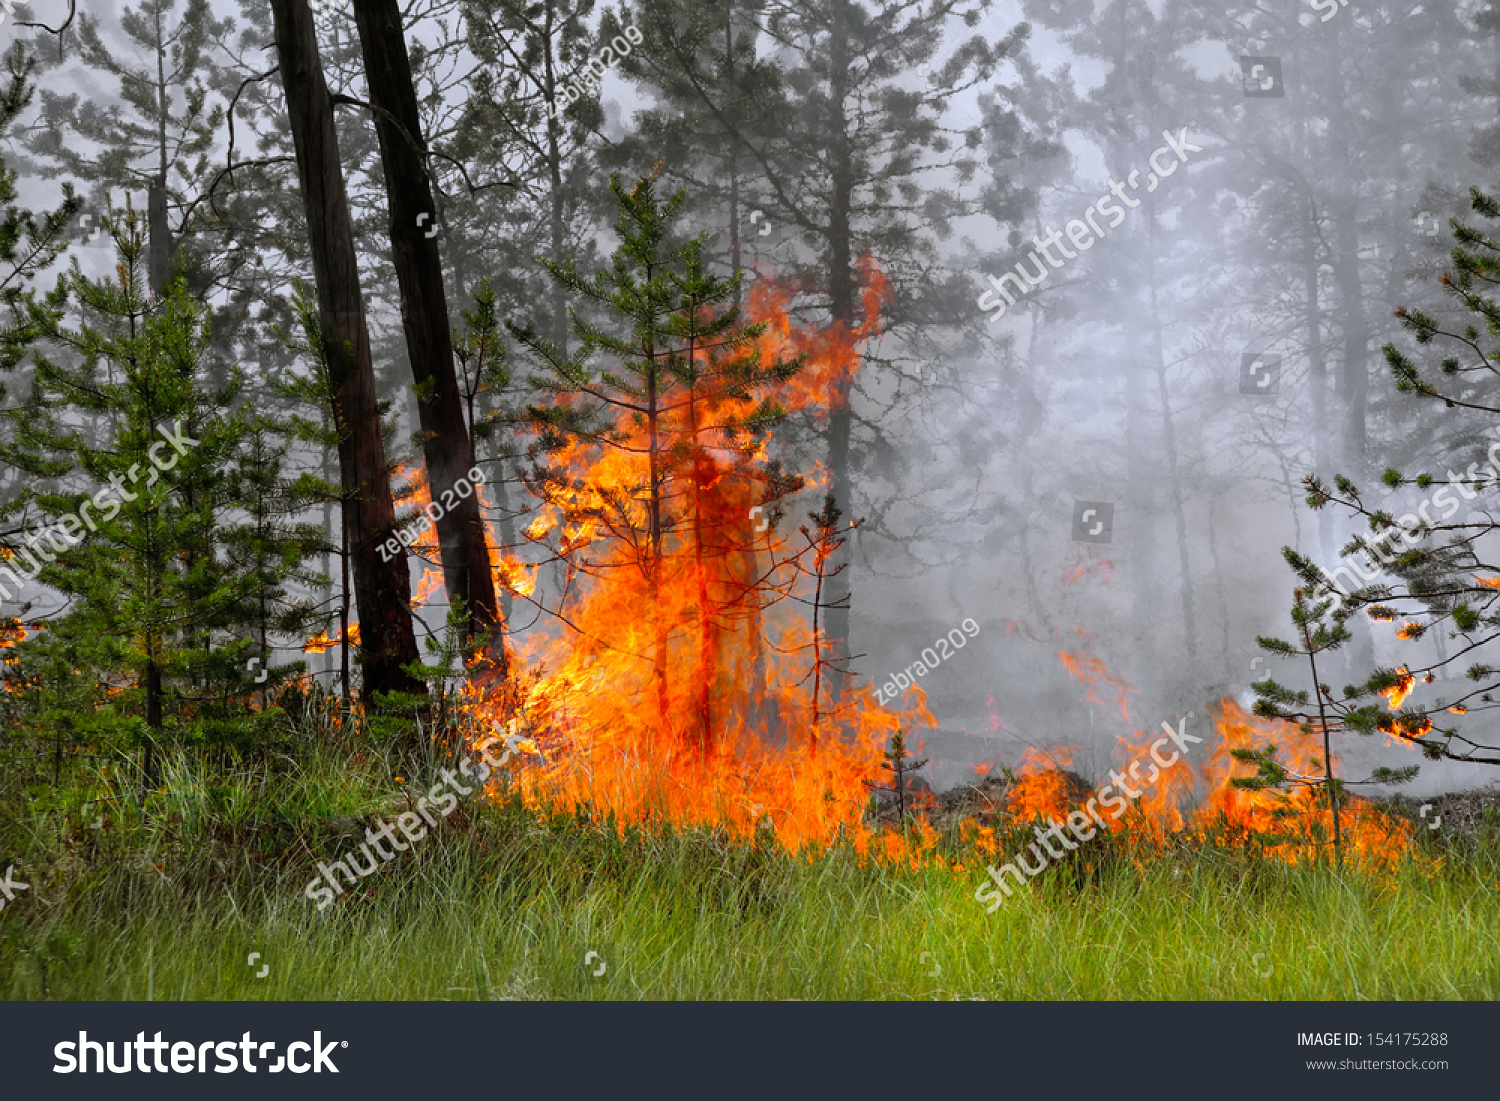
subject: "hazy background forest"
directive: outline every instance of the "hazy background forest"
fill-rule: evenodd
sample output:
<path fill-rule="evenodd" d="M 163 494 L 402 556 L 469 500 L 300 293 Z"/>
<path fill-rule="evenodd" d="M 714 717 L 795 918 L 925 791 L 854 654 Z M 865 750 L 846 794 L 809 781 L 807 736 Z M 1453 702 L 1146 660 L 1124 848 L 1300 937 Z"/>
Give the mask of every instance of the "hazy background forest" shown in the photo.
<path fill-rule="evenodd" d="M 1303 477 L 1350 477 L 1369 508 L 1401 514 L 1427 490 L 1380 484 L 1386 468 L 1441 477 L 1485 455 L 1493 416 L 1470 409 L 1398 393 L 1381 347 L 1415 348 L 1392 312 L 1401 305 L 1445 319 L 1462 312 L 1438 283 L 1453 245 L 1448 219 L 1472 217 L 1468 188 L 1495 182 L 1500 8 L 1476 3 L 1047 1 L 678 0 L 619 6 L 580 0 L 420 0 L 400 7 L 425 155 L 414 160 L 432 203 L 395 248 L 437 242 L 446 305 L 489 538 L 507 561 L 496 596 L 511 647 L 524 654 L 530 632 L 554 632 L 569 578 L 554 548 L 529 535 L 539 504 L 527 477 L 546 365 L 527 339 L 569 352 L 568 310 L 602 316 L 537 261 L 601 269 L 618 243 L 611 174 L 685 192 L 679 235 L 703 234 L 707 269 L 778 290 L 795 325 L 860 333 L 849 400 L 821 418 L 796 410 L 778 427 L 774 456 L 799 472 L 823 467 L 851 531 L 830 585 L 823 627 L 857 681 L 879 687 L 970 618 L 978 638 L 919 679 L 938 728 L 921 731 L 940 787 L 984 761 L 1063 741 L 1108 750 L 1126 727 L 1114 698 L 1128 684 L 1131 725 L 1149 727 L 1229 695 L 1247 704 L 1269 667 L 1254 639 L 1286 632 L 1294 584 L 1283 544 L 1331 571 L 1366 520 L 1336 506 L 1310 511 Z M 234 468 L 202 553 L 236 565 L 214 578 L 183 573 L 178 602 L 226 612 L 199 636 L 205 662 L 176 670 L 196 687 L 264 702 L 259 669 L 303 661 L 325 688 L 340 688 L 345 587 L 337 452 L 317 379 L 313 256 L 268 3 L 166 0 L 129 4 L 35 0 L 6 18 L 0 33 L 34 58 L 34 95 L 16 102 L 4 149 L 21 209 L 65 215 L 57 242 L 12 242 L 11 303 L 23 318 L 6 349 L 0 485 L 10 552 L 112 469 L 75 461 L 128 411 L 89 389 L 94 322 L 142 322 L 173 271 L 183 277 L 180 311 L 211 310 L 184 413 L 215 404 L 260 418 L 184 460 Z M 416 515 L 411 478 L 435 452 L 424 447 L 393 242 L 409 204 L 388 181 L 353 7 L 325 2 L 312 11 L 332 101 L 399 522 Z M 1 605 L 13 628 L 78 620 L 66 640 L 34 630 L 11 674 L 34 687 L 90 650 L 94 687 L 132 676 L 100 648 L 134 630 L 130 600 L 107 612 L 93 563 L 74 564 L 70 585 L 34 581 Z M 1465 695 L 1483 631 L 1459 641 L 1450 625 L 1398 640 L 1399 624 L 1355 615 L 1329 679 L 1357 684 L 1381 667 L 1434 668 L 1411 699 L 1435 712 Z M 1168 135 L 1196 150 L 1126 207 L 1123 225 L 1055 269 L 995 321 L 977 304 L 991 282 L 1147 162 Z M 418 639 L 441 637 L 448 605 L 434 552 L 411 562 Z M 136 306 L 93 296 L 132 247 L 149 284 Z M 51 684 L 12 703 L 65 717 L 93 689 Z M 1483 783 L 1486 769 L 1440 761 L 1423 768 L 1417 791 Z M 1353 771 L 1419 759 L 1378 740 L 1344 749 Z M 628 27 L 634 46 L 577 96 L 564 92 Z M 79 280 L 42 320 L 52 282 L 73 263 Z M 780 525 L 793 530 L 821 499 L 804 492 Z M 1482 743 L 1488 716 L 1476 702 L 1464 732 Z M 1457 519 L 1483 523 L 1484 492 Z M 1307 678 L 1290 663 L 1276 675 L 1298 689 Z M 1091 505 L 1111 522 L 1079 525 Z"/>

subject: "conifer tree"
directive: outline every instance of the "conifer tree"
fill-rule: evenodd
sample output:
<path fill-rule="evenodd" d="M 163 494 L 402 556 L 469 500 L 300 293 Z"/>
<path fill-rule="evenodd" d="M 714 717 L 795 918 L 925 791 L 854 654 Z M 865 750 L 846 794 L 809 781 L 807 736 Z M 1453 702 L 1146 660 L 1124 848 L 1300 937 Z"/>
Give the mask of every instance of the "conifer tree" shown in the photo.
<path fill-rule="evenodd" d="M 733 3 L 641 0 L 605 17 L 604 29 L 638 23 L 647 48 L 624 64 L 662 105 L 647 111 L 634 155 L 655 160 L 663 154 L 652 142 L 671 140 L 672 173 L 709 176 L 704 166 L 722 165 L 718 225 L 740 225 L 737 212 L 752 204 L 801 248 L 779 250 L 784 272 L 833 328 L 849 336 L 871 326 L 870 266 L 860 261 L 866 251 L 892 276 L 903 322 L 964 321 L 977 326 L 974 311 L 957 314 L 955 289 L 969 274 L 941 271 L 936 243 L 951 234 L 954 219 L 982 211 L 981 198 L 969 190 L 978 163 L 979 129 L 944 124 L 946 102 L 989 79 L 1006 59 L 1023 50 L 1031 29 L 1022 23 L 1001 36 L 970 33 L 990 5 L 984 0 L 747 0 Z M 877 416 L 856 415 L 856 400 L 869 400 L 878 387 L 840 385 L 818 444 L 836 501 L 847 512 L 860 492 L 873 455 L 891 446 L 880 434 Z M 826 628 L 830 650 L 844 663 L 849 658 L 849 570 L 834 575 Z M 933 70 L 926 87 L 911 91 L 911 72 L 926 64 Z M 835 670 L 830 687 L 835 702 L 843 695 L 845 676 Z"/>
<path fill-rule="evenodd" d="M 1428 759 L 1500 764 L 1500 745 L 1480 729 L 1464 729 L 1462 715 L 1494 707 L 1500 686 L 1500 664 L 1492 655 L 1500 633 L 1500 579 L 1495 578 L 1480 542 L 1500 526 L 1475 505 L 1460 519 L 1466 503 L 1500 488 L 1500 443 L 1477 427 L 1450 435 L 1442 451 L 1432 456 L 1438 471 L 1412 474 L 1388 467 L 1382 481 L 1390 490 L 1412 487 L 1426 495 L 1415 510 L 1400 516 L 1366 503 L 1359 487 L 1348 477 L 1336 475 L 1331 484 L 1314 474 L 1305 479 L 1309 504 L 1317 510 L 1336 504 L 1364 520 L 1369 530 L 1342 547 L 1342 554 L 1363 557 L 1360 573 L 1369 584 L 1350 589 L 1348 568 L 1331 577 L 1305 563 L 1304 584 L 1347 614 L 1363 609 L 1374 622 L 1403 621 L 1396 637 L 1413 642 L 1432 632 L 1460 641 L 1454 651 L 1428 663 L 1373 669 L 1363 684 L 1344 689 L 1350 699 L 1382 694 L 1390 704 L 1361 706 L 1347 717 L 1360 732 L 1381 731 L 1418 747 Z M 1476 188 L 1470 192 L 1471 208 L 1488 226 L 1454 221 L 1451 267 L 1440 279 L 1443 291 L 1460 309 L 1444 318 L 1421 310 L 1398 309 L 1395 314 L 1420 349 L 1438 343 L 1446 352 L 1432 371 L 1393 343 L 1383 349 L 1398 391 L 1437 405 L 1485 414 L 1487 427 L 1500 412 L 1500 351 L 1491 338 L 1500 326 L 1500 306 L 1493 289 L 1500 284 L 1500 243 L 1491 227 L 1500 222 L 1500 201 Z M 1470 685 L 1457 696 L 1406 702 L 1418 683 L 1427 684 L 1462 661 Z"/>
<path fill-rule="evenodd" d="M 80 10 L 76 25 L 58 37 L 59 53 L 43 52 L 46 65 L 57 69 L 75 56 L 83 66 L 111 77 L 118 87 L 89 97 L 68 80 L 69 91 L 42 90 L 41 125 L 30 129 L 26 147 L 41 160 L 44 179 L 66 174 L 90 184 L 100 193 L 116 188 L 147 193 L 150 247 L 148 270 L 151 287 L 160 293 L 172 277 L 176 247 L 170 219 L 174 209 L 180 214 L 211 176 L 209 156 L 224 121 L 224 105 L 213 103 L 213 41 L 228 30 L 228 20 L 216 20 L 209 0 L 142 0 L 120 11 L 120 27 L 136 51 L 135 56 L 116 56 L 105 43 L 97 15 Z"/>
<path fill-rule="evenodd" d="M 810 674 L 812 679 L 812 730 L 815 741 L 822 716 L 823 687 L 832 680 L 831 673 L 842 675 L 848 672 L 848 656 L 826 644 L 826 626 L 831 611 L 848 611 L 849 593 L 830 597 L 831 581 L 847 568 L 847 563 L 831 564 L 849 534 L 860 526 L 863 521 L 856 521 L 844 527 L 839 526 L 842 515 L 832 494 L 828 494 L 820 511 L 809 515 L 814 527 L 801 526 L 799 530 L 807 544 L 806 551 L 811 553 L 812 567 L 808 567 L 800 556 L 796 561 L 797 568 L 814 579 L 814 591 L 808 603 L 811 609 L 813 662 Z"/>
<path fill-rule="evenodd" d="M 876 791 L 892 793 L 896 798 L 898 824 L 905 822 L 907 814 L 908 788 L 908 778 L 931 762 L 927 759 L 913 759 L 908 755 L 904 740 L 904 732 L 898 730 L 893 736 L 890 749 L 882 754 L 885 759 L 881 766 L 884 770 L 892 773 L 892 785 L 888 788 L 872 782 L 866 782 Z"/>
<path fill-rule="evenodd" d="M 604 120 L 596 78 L 589 66 L 598 53 L 590 23 L 596 0 L 463 0 L 469 48 L 479 60 L 455 143 L 457 150 L 477 166 L 492 164 L 520 188 L 490 189 L 454 205 L 450 213 L 457 261 L 490 273 L 491 285 L 504 303 L 518 306 L 545 297 L 549 314 L 537 327 L 555 345 L 566 348 L 569 337 L 565 286 L 545 279 L 538 280 L 529 259 L 539 253 L 560 264 L 566 255 L 586 259 L 601 208 L 589 181 L 596 134 Z M 479 257 L 463 259 L 464 251 Z"/>
<path fill-rule="evenodd" d="M 277 56 L 297 162 L 300 195 L 306 217 L 324 352 L 330 369 L 331 391 L 338 399 L 341 480 L 345 488 L 344 514 L 361 629 L 360 635 L 365 691 L 377 707 L 381 696 L 416 698 L 425 694 L 425 686 L 407 670 L 420 663 L 410 611 L 411 585 L 404 561 L 381 558 L 379 549 L 393 533 L 395 519 L 367 320 L 362 299 L 356 249 L 333 106 L 318 47 L 314 15 L 306 0 L 271 0 Z"/>
<path fill-rule="evenodd" d="M 233 615 L 247 627 L 260 663 L 251 681 L 261 686 L 262 698 L 301 663 L 271 668 L 272 652 L 278 635 L 301 639 L 322 618 L 308 595 L 325 586 L 328 579 L 310 568 L 307 562 L 324 550 L 327 536 L 320 526 L 298 519 L 324 499 L 327 484 L 309 473 L 290 478 L 284 469 L 295 437 L 292 424 L 265 413 L 247 414 L 244 435 L 228 489 L 244 515 L 223 527 L 221 537 L 230 572 L 247 580 L 246 602 Z"/>
<path fill-rule="evenodd" d="M 1334 775 L 1334 737 L 1348 733 L 1374 734 L 1382 725 L 1379 705 L 1360 702 L 1375 692 L 1408 691 L 1413 683 L 1407 672 L 1375 679 L 1362 690 L 1346 687 L 1340 699 L 1326 681 L 1327 661 L 1319 671 L 1319 658 L 1344 646 L 1352 636 L 1346 624 L 1356 608 L 1330 598 L 1326 582 L 1316 564 L 1287 547 L 1282 554 L 1302 583 L 1295 591 L 1291 617 L 1298 638 L 1292 643 L 1271 636 L 1256 639 L 1261 648 L 1273 656 L 1306 658 L 1312 691 L 1288 688 L 1270 676 L 1252 686 L 1258 695 L 1254 711 L 1263 717 L 1296 724 L 1302 736 L 1319 738 L 1323 754 L 1311 763 L 1322 768 L 1322 775 L 1297 772 L 1282 760 L 1280 748 L 1273 743 L 1257 749 L 1238 748 L 1231 751 L 1235 758 L 1256 768 L 1253 776 L 1232 778 L 1233 786 L 1248 790 L 1307 788 L 1329 809 L 1335 862 L 1342 862 L 1344 850 L 1341 807 L 1349 801 L 1345 791 L 1350 784 L 1401 784 L 1417 776 L 1418 765 L 1397 769 L 1377 767 L 1368 779 L 1354 782 Z"/>
<path fill-rule="evenodd" d="M 802 359 L 764 363 L 755 342 L 766 326 L 743 324 L 733 303 L 740 277 L 718 278 L 707 272 L 701 239 L 673 244 L 670 230 L 686 196 L 680 191 L 664 201 L 657 199 L 653 179 L 642 179 L 627 191 L 616 175 L 610 183 L 620 208 L 617 230 L 621 242 L 611 268 L 586 278 L 569 263 L 543 262 L 554 277 L 579 296 L 605 308 L 616 324 L 595 324 L 573 314 L 573 353 L 525 328 L 511 329 L 551 371 L 531 381 L 559 398 L 554 404 L 530 409 L 539 436 L 532 491 L 583 526 L 613 533 L 608 556 L 592 555 L 589 568 L 602 574 L 626 568 L 637 573 L 649 593 L 691 580 L 698 647 L 697 724 L 705 743 L 713 726 L 714 635 L 719 617 L 758 599 L 736 581 L 735 557 L 752 551 L 716 508 L 705 508 L 706 486 L 712 480 L 719 502 L 740 482 L 746 502 L 754 499 L 749 488 L 767 480 L 751 458 L 750 442 L 785 416 L 787 411 L 764 393 L 802 369 Z M 567 460 L 580 449 L 619 453 L 631 463 L 625 478 L 579 487 Z M 657 610 L 653 624 L 655 700 L 664 724 L 668 717 L 669 638 L 675 626 L 666 610 Z M 595 365 L 600 356 L 616 361 L 618 368 Z M 743 531 L 744 511 L 731 519 Z M 733 456 L 727 460 L 710 456 L 711 450 Z"/>
<path fill-rule="evenodd" d="M 37 517 L 0 581 L 8 586 L 45 585 L 67 597 L 67 610 L 48 621 L 46 633 L 22 646 L 53 667 L 67 660 L 98 693 L 96 726 L 142 745 L 145 785 L 155 782 L 154 746 L 166 737 L 247 741 L 265 735 L 275 714 L 250 708 L 254 686 L 244 669 L 251 643 L 243 634 L 243 610 L 254 604 L 264 577 L 237 567 L 220 540 L 235 489 L 231 473 L 247 427 L 235 408 L 239 384 L 237 371 L 224 386 L 208 386 L 209 319 L 178 279 L 158 298 L 148 291 L 145 226 L 129 204 L 105 219 L 120 258 L 114 280 L 92 281 L 74 263 L 61 289 L 77 302 L 79 325 L 71 328 L 52 312 L 37 311 L 48 345 L 38 352 L 31 391 L 15 417 L 18 445 L 31 453 L 30 467 L 51 476 L 31 499 Z"/>
<path fill-rule="evenodd" d="M 287 418 L 289 433 L 296 441 L 314 449 L 319 456 L 318 473 L 304 472 L 299 479 L 298 492 L 324 505 L 325 524 L 321 549 L 325 561 L 339 560 L 339 583 L 335 595 L 331 576 L 323 578 L 328 596 L 318 610 L 317 624 L 324 635 L 323 646 L 333 646 L 326 638 L 332 619 L 337 618 L 340 686 L 346 701 L 351 697 L 350 644 L 352 602 L 347 520 L 344 514 L 345 491 L 340 481 L 328 473 L 340 446 L 339 403 L 324 349 L 315 293 L 300 281 L 294 281 L 290 304 L 296 327 L 293 332 L 275 330 L 276 339 L 305 366 L 305 372 L 284 374 L 274 385 L 275 394 L 293 406 Z M 338 534 L 335 546 L 333 515 L 336 510 Z"/>

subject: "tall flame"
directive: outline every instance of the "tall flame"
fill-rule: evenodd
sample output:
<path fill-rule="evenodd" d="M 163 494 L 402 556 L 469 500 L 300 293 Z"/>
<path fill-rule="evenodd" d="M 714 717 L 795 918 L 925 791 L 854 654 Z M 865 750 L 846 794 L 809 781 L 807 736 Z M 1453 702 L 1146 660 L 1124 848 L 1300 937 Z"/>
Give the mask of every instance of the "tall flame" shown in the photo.
<path fill-rule="evenodd" d="M 517 699 L 480 701 L 498 724 L 514 706 L 539 749 L 514 776 L 525 799 L 606 810 L 620 823 L 666 820 L 681 824 L 724 824 L 743 835 L 769 824 L 788 848 L 823 847 L 844 836 L 875 856 L 902 857 L 902 843 L 873 839 L 862 823 L 883 751 L 894 733 L 915 723 L 936 724 L 917 688 L 899 708 L 881 706 L 870 687 L 850 684 L 837 699 L 829 689 L 831 666 L 821 622 L 814 631 L 818 561 L 827 556 L 808 525 L 792 533 L 769 527 L 761 517 L 777 496 L 764 471 L 771 444 L 768 432 L 726 434 L 724 426 L 743 425 L 766 401 L 818 422 L 845 401 L 865 343 L 879 333 L 879 306 L 890 297 L 885 277 L 868 257 L 859 265 L 865 310 L 859 326 L 807 329 L 792 323 L 792 291 L 766 279 L 751 289 L 746 314 L 766 327 L 756 340 L 763 364 L 806 354 L 805 368 L 778 386 L 745 389 L 679 386 L 677 400 L 661 404 L 656 422 L 622 417 L 613 427 L 615 447 L 575 438 L 548 452 L 553 476 L 535 484 L 541 508 L 524 535 L 559 566 L 564 588 L 546 602 L 553 615 L 517 643 L 517 667 L 528 670 Z M 654 531 L 648 497 L 662 485 L 669 523 Z M 666 474 L 650 464 L 655 439 L 673 440 Z M 511 562 L 496 580 L 519 589 L 519 565 Z M 815 470 L 807 481 L 816 486 L 827 478 Z"/>

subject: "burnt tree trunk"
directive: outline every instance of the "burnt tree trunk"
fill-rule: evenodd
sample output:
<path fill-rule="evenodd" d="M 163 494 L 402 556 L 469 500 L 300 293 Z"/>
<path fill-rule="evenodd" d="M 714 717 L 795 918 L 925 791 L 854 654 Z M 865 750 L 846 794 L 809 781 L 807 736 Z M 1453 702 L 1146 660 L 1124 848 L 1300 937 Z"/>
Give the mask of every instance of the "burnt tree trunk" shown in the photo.
<path fill-rule="evenodd" d="M 404 554 L 383 561 L 378 548 L 394 533 L 394 510 L 382 437 L 368 330 L 363 309 L 352 228 L 331 101 L 317 48 L 314 19 L 307 0 L 271 0 L 275 37 L 308 226 L 321 329 L 338 424 L 341 480 L 345 491 L 344 516 L 350 542 L 355 596 L 360 618 L 360 643 L 366 700 L 391 691 L 425 694 L 425 685 L 404 669 L 419 659 L 410 612 L 411 585 Z"/>
<path fill-rule="evenodd" d="M 477 489 L 464 497 L 454 491 L 455 484 L 465 479 L 475 460 L 456 374 L 448 307 L 436 234 L 437 214 L 429 181 L 417 99 L 397 0 L 361 0 L 354 8 L 383 165 L 390 219 L 390 234 L 406 342 L 416 388 L 418 415 L 431 500 L 446 509 L 436 523 L 444 581 L 451 600 L 461 599 L 467 612 L 466 639 L 491 636 L 490 651 L 502 676 L 506 672 L 501 621 Z"/>

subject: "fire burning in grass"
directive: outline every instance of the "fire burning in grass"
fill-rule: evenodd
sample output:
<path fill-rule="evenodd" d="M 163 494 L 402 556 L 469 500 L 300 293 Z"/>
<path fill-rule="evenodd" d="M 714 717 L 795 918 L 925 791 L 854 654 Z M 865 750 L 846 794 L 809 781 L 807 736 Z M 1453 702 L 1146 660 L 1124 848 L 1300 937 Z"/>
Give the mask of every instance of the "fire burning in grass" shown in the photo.
<path fill-rule="evenodd" d="M 1117 838 L 1159 848 L 1178 840 L 1252 847 L 1264 856 L 1296 864 L 1330 855 L 1333 815 L 1323 788 L 1296 786 L 1290 790 L 1252 789 L 1236 784 L 1236 779 L 1254 775 L 1238 755 L 1280 747 L 1291 779 L 1321 781 L 1323 770 L 1319 741 L 1289 724 L 1263 720 L 1248 714 L 1227 698 L 1216 707 L 1213 736 L 1205 739 L 1204 753 L 1196 759 L 1184 756 L 1167 768 L 1154 768 L 1144 779 L 1133 771 L 1125 774 L 1141 789 L 1126 813 L 1116 818 L 1104 815 L 1101 824 Z M 995 816 L 994 825 L 1062 822 L 1085 805 L 1087 784 L 1069 770 L 1070 750 L 1053 746 L 1045 755 L 1028 749 L 1008 791 L 1003 814 Z M 1415 832 L 1409 820 L 1390 814 L 1368 800 L 1345 796 L 1340 812 L 1347 861 L 1369 867 L 1388 868 L 1410 852 Z M 1119 740 L 1117 757 L 1122 763 L 1147 761 L 1158 732 L 1136 732 Z"/>

